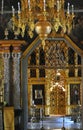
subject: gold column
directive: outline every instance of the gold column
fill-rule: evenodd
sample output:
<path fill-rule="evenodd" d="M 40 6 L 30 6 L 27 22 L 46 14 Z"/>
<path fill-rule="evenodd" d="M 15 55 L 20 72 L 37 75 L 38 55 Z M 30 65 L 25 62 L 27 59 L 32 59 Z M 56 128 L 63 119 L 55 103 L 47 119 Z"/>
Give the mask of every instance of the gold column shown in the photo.
<path fill-rule="evenodd" d="M 46 102 L 45 111 L 45 115 L 50 115 L 50 79 L 49 74 L 50 70 L 46 69 L 45 72 L 46 70 L 46 80 L 45 87 L 46 85 L 45 90 L 45 95 L 46 99 L 45 97 Z"/>
<path fill-rule="evenodd" d="M 69 107 L 68 107 L 70 104 L 70 87 L 67 80 L 69 76 L 69 70 L 68 66 L 69 68 L 68 60 L 69 56 L 68 58 L 68 48 L 66 48 L 67 50 L 66 51 L 66 55 L 65 53 L 66 57 L 65 55 L 66 59 L 67 63 L 66 61 L 66 68 L 68 69 L 65 69 L 66 77 L 66 82 L 67 82 L 65 87 L 66 91 L 65 94 L 66 92 L 66 97 L 65 95 L 66 101 L 66 114 L 69 114 Z"/>
<path fill-rule="evenodd" d="M 39 59 L 40 61 L 39 54 L 39 48 L 36 48 L 36 65 L 40 66 L 39 65 Z M 37 68 L 36 71 L 36 77 L 39 78 L 39 68 Z"/>
<path fill-rule="evenodd" d="M 81 118 L 82 127 L 83 129 L 83 55 L 81 58 L 81 63 L 82 67 L 81 70 L 82 74 L 81 87 L 82 94 L 81 95 L 81 102 L 82 108 L 81 111 L 82 109 L 81 115 L 82 113 L 82 120 Z"/>
<path fill-rule="evenodd" d="M 78 63 L 78 55 L 75 51 L 75 55 L 74 53 L 75 61 L 74 59 L 75 63 L 75 67 L 77 67 Z M 78 77 L 78 68 L 75 68 L 75 77 Z"/>

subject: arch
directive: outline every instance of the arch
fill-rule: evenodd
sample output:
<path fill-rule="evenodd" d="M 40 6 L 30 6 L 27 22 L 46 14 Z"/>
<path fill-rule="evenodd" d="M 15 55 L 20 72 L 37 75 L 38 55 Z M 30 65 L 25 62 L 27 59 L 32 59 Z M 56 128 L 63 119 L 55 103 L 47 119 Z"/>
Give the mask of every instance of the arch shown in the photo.
<path fill-rule="evenodd" d="M 67 42 L 68 46 L 69 46 L 81 56 L 83 56 L 83 50 L 80 49 L 70 38 L 66 35 L 63 36 L 59 35 L 57 36 L 59 37 L 56 37 L 52 38 L 54 37 L 49 37 L 48 40 L 55 40 L 56 42 L 56 40 L 60 41 L 61 40 L 65 41 L 66 44 Z M 39 38 L 38 36 L 30 45 L 24 52 L 21 57 L 21 61 L 23 57 L 24 58 L 27 54 L 28 57 L 34 49 L 41 43 L 41 40 Z"/>
<path fill-rule="evenodd" d="M 23 127 L 22 125 L 22 130 L 27 130 L 28 113 L 28 92 L 27 88 L 28 82 L 27 78 L 28 76 L 27 72 L 28 64 L 27 62 L 28 58 L 30 55 L 41 42 L 41 41 L 38 36 L 30 45 L 25 51 L 22 55 L 21 58 L 21 82 L 22 92 L 21 90 L 22 94 L 22 106 L 23 110 L 22 121 Z M 53 38 L 54 37 L 49 37 L 48 40 L 60 41 L 61 40 L 65 41 L 65 44 L 66 42 L 68 46 L 69 46 L 75 51 L 82 57 L 83 57 L 83 52 L 70 38 L 66 35 L 62 36 L 55 37 Z"/>

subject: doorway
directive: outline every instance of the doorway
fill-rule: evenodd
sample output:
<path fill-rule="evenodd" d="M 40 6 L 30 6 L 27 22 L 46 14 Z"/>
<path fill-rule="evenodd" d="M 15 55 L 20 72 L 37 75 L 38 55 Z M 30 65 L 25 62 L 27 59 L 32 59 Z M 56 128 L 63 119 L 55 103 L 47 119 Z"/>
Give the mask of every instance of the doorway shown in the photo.
<path fill-rule="evenodd" d="M 51 70 L 51 75 L 50 81 L 51 79 L 50 84 L 50 115 L 65 115 L 66 113 L 66 99 L 65 101 L 66 97 L 65 94 L 66 96 L 66 88 L 65 90 L 66 83 L 66 79 L 65 70 L 59 69 L 56 70 L 52 70 L 54 71 Z"/>
<path fill-rule="evenodd" d="M 58 86 L 54 88 L 53 89 L 50 93 L 50 115 L 65 115 L 66 114 L 66 110 L 65 99 L 65 91 L 64 91 L 60 88 Z"/>

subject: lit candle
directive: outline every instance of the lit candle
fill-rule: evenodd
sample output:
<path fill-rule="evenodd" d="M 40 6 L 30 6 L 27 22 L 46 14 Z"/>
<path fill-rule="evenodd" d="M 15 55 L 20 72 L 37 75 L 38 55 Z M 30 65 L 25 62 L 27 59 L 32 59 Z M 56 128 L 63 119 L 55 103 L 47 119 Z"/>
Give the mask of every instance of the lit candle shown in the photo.
<path fill-rule="evenodd" d="M 74 5 L 72 5 L 72 16 L 74 13 Z"/>
<path fill-rule="evenodd" d="M 12 7 L 12 13 L 14 17 L 15 15 L 15 10 L 13 5 Z"/>
<path fill-rule="evenodd" d="M 46 1 L 45 0 L 43 1 L 44 3 L 44 11 L 46 11 Z"/>
<path fill-rule="evenodd" d="M 2 1 L 2 9 L 3 7 L 3 3 L 4 5 L 3 0 Z"/>
<path fill-rule="evenodd" d="M 34 99 L 32 102 L 33 106 L 34 104 Z"/>
<path fill-rule="evenodd" d="M 68 3 L 67 12 L 67 14 L 70 14 L 70 3 Z"/>
<path fill-rule="evenodd" d="M 28 4 L 29 10 L 31 9 L 30 6 L 30 0 L 28 0 Z"/>
<path fill-rule="evenodd" d="M 57 12 L 59 12 L 60 7 L 59 3 L 60 5 L 59 0 L 57 0 Z"/>
<path fill-rule="evenodd" d="M 18 2 L 18 10 L 20 13 L 20 2 Z"/>
<path fill-rule="evenodd" d="M 3 15 L 3 9 L 4 1 L 2 0 L 2 6 L 1 8 L 2 10 L 1 9 L 2 13 Z"/>

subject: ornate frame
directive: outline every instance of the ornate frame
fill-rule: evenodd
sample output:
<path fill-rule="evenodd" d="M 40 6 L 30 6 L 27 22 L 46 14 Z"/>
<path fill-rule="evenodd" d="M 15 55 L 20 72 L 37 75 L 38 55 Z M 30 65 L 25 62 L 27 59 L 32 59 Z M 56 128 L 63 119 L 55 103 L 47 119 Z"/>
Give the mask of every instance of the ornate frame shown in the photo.
<path fill-rule="evenodd" d="M 40 105 L 45 104 L 45 95 L 44 88 L 44 84 L 33 84 L 32 87 L 32 99 L 35 105 Z"/>
<path fill-rule="evenodd" d="M 73 105 L 78 105 L 80 102 L 80 84 L 79 83 L 77 84 L 70 84 L 70 104 Z"/>

